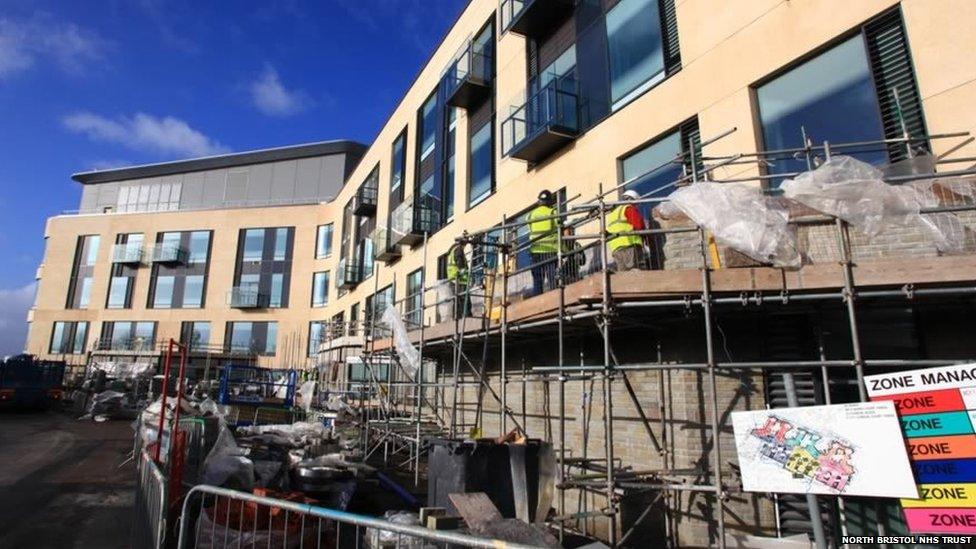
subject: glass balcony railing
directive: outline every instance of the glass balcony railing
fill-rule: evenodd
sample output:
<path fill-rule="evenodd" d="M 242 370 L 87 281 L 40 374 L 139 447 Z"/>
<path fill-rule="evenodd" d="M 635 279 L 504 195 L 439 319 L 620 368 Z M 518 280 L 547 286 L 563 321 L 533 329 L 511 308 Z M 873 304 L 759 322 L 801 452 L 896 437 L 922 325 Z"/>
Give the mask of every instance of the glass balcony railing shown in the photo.
<path fill-rule="evenodd" d="M 243 309 L 258 308 L 267 308 L 270 300 L 268 295 L 259 291 L 259 286 L 256 284 L 244 284 L 232 288 L 228 293 L 228 302 L 231 308 Z"/>
<path fill-rule="evenodd" d="M 389 229 L 385 227 L 377 227 L 371 236 L 374 246 L 374 252 L 376 260 L 388 262 L 397 260 L 402 256 L 400 246 L 393 241 L 393 232 Z"/>
<path fill-rule="evenodd" d="M 185 263 L 188 257 L 188 251 L 177 244 L 167 243 L 157 243 L 152 248 L 151 258 L 154 263 L 171 263 L 180 264 Z"/>
<path fill-rule="evenodd" d="M 155 340 L 150 338 L 149 337 L 103 337 L 97 340 L 94 346 L 96 351 L 113 351 L 136 352 L 144 352 L 155 351 L 157 347 Z"/>
<path fill-rule="evenodd" d="M 143 261 L 144 251 L 141 243 L 123 243 L 113 245 L 112 259 L 114 263 L 127 264 L 141 264 Z"/>
<path fill-rule="evenodd" d="M 359 216 L 370 216 L 375 215 L 377 203 L 378 189 L 375 182 L 367 182 L 360 186 L 356 193 L 353 204 L 353 214 Z"/>
<path fill-rule="evenodd" d="M 424 234 L 430 234 L 440 227 L 440 200 L 427 194 L 425 196 L 406 201 L 398 206 L 393 212 L 391 219 L 391 242 L 400 245 L 415 245 L 423 241 Z"/>
<path fill-rule="evenodd" d="M 536 163 L 542 161 L 575 139 L 579 132 L 579 101 L 575 71 L 571 71 L 561 76 L 552 79 L 540 88 L 528 94 L 527 100 L 523 104 L 513 107 L 511 115 L 503 121 L 501 128 L 503 151 L 504 155 Z"/>
<path fill-rule="evenodd" d="M 336 286 L 340 289 L 351 289 L 358 285 L 362 280 L 362 267 L 360 263 L 349 258 L 345 258 L 339 261 L 336 277 Z"/>
<path fill-rule="evenodd" d="M 531 38 L 536 38 L 546 33 L 571 14 L 577 0 L 503 0 L 500 7 L 501 24 L 503 31 L 510 31 Z"/>
<path fill-rule="evenodd" d="M 468 41 L 445 72 L 443 78 L 446 85 L 448 105 L 469 110 L 476 108 L 491 96 L 493 72 L 492 61 L 489 44 L 479 44 L 473 41 Z"/>

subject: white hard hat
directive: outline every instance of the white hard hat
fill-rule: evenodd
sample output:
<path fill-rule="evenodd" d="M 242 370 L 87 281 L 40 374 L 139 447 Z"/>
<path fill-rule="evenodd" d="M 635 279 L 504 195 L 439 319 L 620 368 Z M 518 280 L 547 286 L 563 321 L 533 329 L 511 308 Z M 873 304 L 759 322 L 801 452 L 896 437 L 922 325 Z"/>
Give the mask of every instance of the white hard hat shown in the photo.
<path fill-rule="evenodd" d="M 630 200 L 638 200 L 640 197 L 638 193 L 636 191 L 632 190 L 628 190 L 623 193 L 623 197 L 626 198 Z"/>

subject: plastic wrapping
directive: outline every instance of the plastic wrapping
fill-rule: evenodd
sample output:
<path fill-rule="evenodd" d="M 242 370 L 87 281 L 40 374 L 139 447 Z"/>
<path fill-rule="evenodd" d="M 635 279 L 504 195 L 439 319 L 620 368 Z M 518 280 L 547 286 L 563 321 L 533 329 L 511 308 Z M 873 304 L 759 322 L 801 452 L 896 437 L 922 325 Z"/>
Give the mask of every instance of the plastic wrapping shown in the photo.
<path fill-rule="evenodd" d="M 123 379 L 130 379 L 155 372 L 155 364 L 150 362 L 92 362 L 92 369 L 105 372 L 106 376 L 110 378 Z"/>
<path fill-rule="evenodd" d="M 700 226 L 712 233 L 718 243 L 728 246 L 760 262 L 782 267 L 796 268 L 800 266 L 801 260 L 793 230 L 789 225 L 789 214 L 787 209 L 775 201 L 763 195 L 759 189 L 741 184 L 700 182 L 677 190 L 669 196 L 669 200 L 660 206 L 662 215 L 671 216 L 675 207 Z"/>
<path fill-rule="evenodd" d="M 237 445 L 233 435 L 222 421 L 218 438 L 204 462 L 201 483 L 216 486 L 223 486 L 245 491 L 250 491 L 254 488 L 255 478 L 254 466 L 250 459 L 243 456 L 243 452 Z"/>
<path fill-rule="evenodd" d="M 400 316 L 394 307 L 390 306 L 384 310 L 380 321 L 385 324 L 392 330 L 395 348 L 400 361 L 401 365 L 410 376 L 414 376 L 421 363 L 421 357 L 420 353 L 411 343 L 405 326 Z"/>
<path fill-rule="evenodd" d="M 454 285 L 452 281 L 446 280 L 440 280 L 435 283 L 436 310 L 438 321 L 442 322 L 453 318 L 454 310 Z"/>
<path fill-rule="evenodd" d="M 366 547 L 373 549 L 385 548 L 393 544 L 397 547 L 416 549 L 432 549 L 437 546 L 432 542 L 407 536 L 400 535 L 394 532 L 369 528 L 366 537 Z M 407 511 L 386 511 L 383 518 L 391 523 L 416 526 L 420 524 L 418 514 Z"/>
<path fill-rule="evenodd" d="M 951 213 L 921 214 L 920 209 L 939 206 L 939 199 L 933 187 L 938 184 L 934 180 L 918 181 L 902 185 L 893 185 L 883 182 L 883 172 L 868 164 L 848 156 L 835 156 L 817 168 L 785 181 L 780 185 L 785 197 L 826 214 L 840 218 L 868 236 L 873 237 L 893 228 L 909 228 L 924 234 L 941 252 L 958 251 L 964 244 L 964 228 L 958 218 Z"/>
<path fill-rule="evenodd" d="M 296 398 L 297 405 L 307 413 L 309 412 L 314 401 L 314 398 L 316 386 L 316 381 L 306 381 L 300 386 L 298 395 Z"/>

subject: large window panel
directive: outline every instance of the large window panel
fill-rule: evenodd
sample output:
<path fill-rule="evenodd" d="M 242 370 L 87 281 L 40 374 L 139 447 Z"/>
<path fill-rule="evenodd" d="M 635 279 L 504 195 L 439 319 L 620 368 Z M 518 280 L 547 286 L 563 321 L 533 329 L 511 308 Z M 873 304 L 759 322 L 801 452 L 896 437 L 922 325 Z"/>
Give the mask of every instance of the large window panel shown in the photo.
<path fill-rule="evenodd" d="M 611 81 L 611 99 L 615 108 L 648 88 L 656 82 L 664 78 L 665 70 L 663 45 L 658 0 L 622 0 L 607 13 L 606 19 Z"/>
<path fill-rule="evenodd" d="M 857 35 L 777 77 L 757 88 L 756 92 L 765 150 L 775 150 L 803 147 L 803 131 L 815 144 L 827 140 L 835 143 L 879 140 L 884 137 L 876 94 L 862 35 Z M 784 174 L 807 169 L 805 159 L 795 159 L 786 154 L 767 167 L 770 174 Z M 876 164 L 886 161 L 887 157 L 883 150 L 853 154 L 861 160 Z M 778 186 L 782 179 L 771 180 L 771 186 Z"/>
<path fill-rule="evenodd" d="M 322 259 L 331 256 L 332 250 L 333 224 L 318 225 L 316 241 L 316 259 Z"/>
<path fill-rule="evenodd" d="M 313 273 L 312 290 L 312 296 L 311 307 L 325 307 L 328 303 L 328 296 L 329 274 L 330 273 L 327 271 Z"/>
<path fill-rule="evenodd" d="M 437 97 L 435 92 L 423 105 L 421 111 L 421 133 L 420 160 L 424 159 L 433 152 L 435 146 L 436 136 L 436 117 Z"/>
<path fill-rule="evenodd" d="M 49 350 L 49 354 L 83 354 L 86 349 L 89 322 L 65 322 L 59 321 L 54 323 Z"/>
<path fill-rule="evenodd" d="M 471 137 L 470 146 L 470 172 L 469 207 L 477 204 L 489 196 L 493 189 L 493 126 L 490 121 Z"/>

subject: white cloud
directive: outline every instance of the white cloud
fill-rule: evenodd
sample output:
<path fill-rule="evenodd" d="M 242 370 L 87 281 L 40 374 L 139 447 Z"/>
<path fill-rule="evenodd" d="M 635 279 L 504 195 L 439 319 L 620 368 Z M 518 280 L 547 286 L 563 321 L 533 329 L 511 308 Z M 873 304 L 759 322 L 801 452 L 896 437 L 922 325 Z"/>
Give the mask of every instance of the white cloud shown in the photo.
<path fill-rule="evenodd" d="M 65 72 L 75 74 L 83 72 L 91 62 L 102 60 L 107 43 L 95 32 L 72 23 L 59 20 L 45 13 L 36 13 L 31 18 L 25 19 L 0 18 L 0 78 L 28 69 L 43 60 L 52 62 Z"/>
<path fill-rule="evenodd" d="M 70 131 L 83 134 L 96 141 L 103 141 L 121 144 L 133 150 L 167 155 L 190 156 L 208 156 L 230 152 L 230 149 L 189 126 L 185 121 L 171 116 L 159 117 L 143 113 L 138 113 L 131 117 L 110 118 L 88 112 L 78 112 L 64 118 L 63 123 Z"/>
<path fill-rule="evenodd" d="M 27 323 L 26 319 L 28 310 L 33 306 L 35 294 L 36 283 L 31 283 L 19 288 L 7 289 L 0 289 L 0 301 L 3 305 L 0 309 L 0 357 L 17 354 L 24 350 L 27 334 Z"/>
<path fill-rule="evenodd" d="M 306 94 L 300 90 L 289 90 L 283 85 L 277 72 L 272 66 L 266 65 L 263 71 L 258 79 L 250 83 L 249 87 L 252 100 L 256 108 L 264 114 L 271 116 L 290 116 L 303 111 L 309 107 L 311 103 Z"/>

